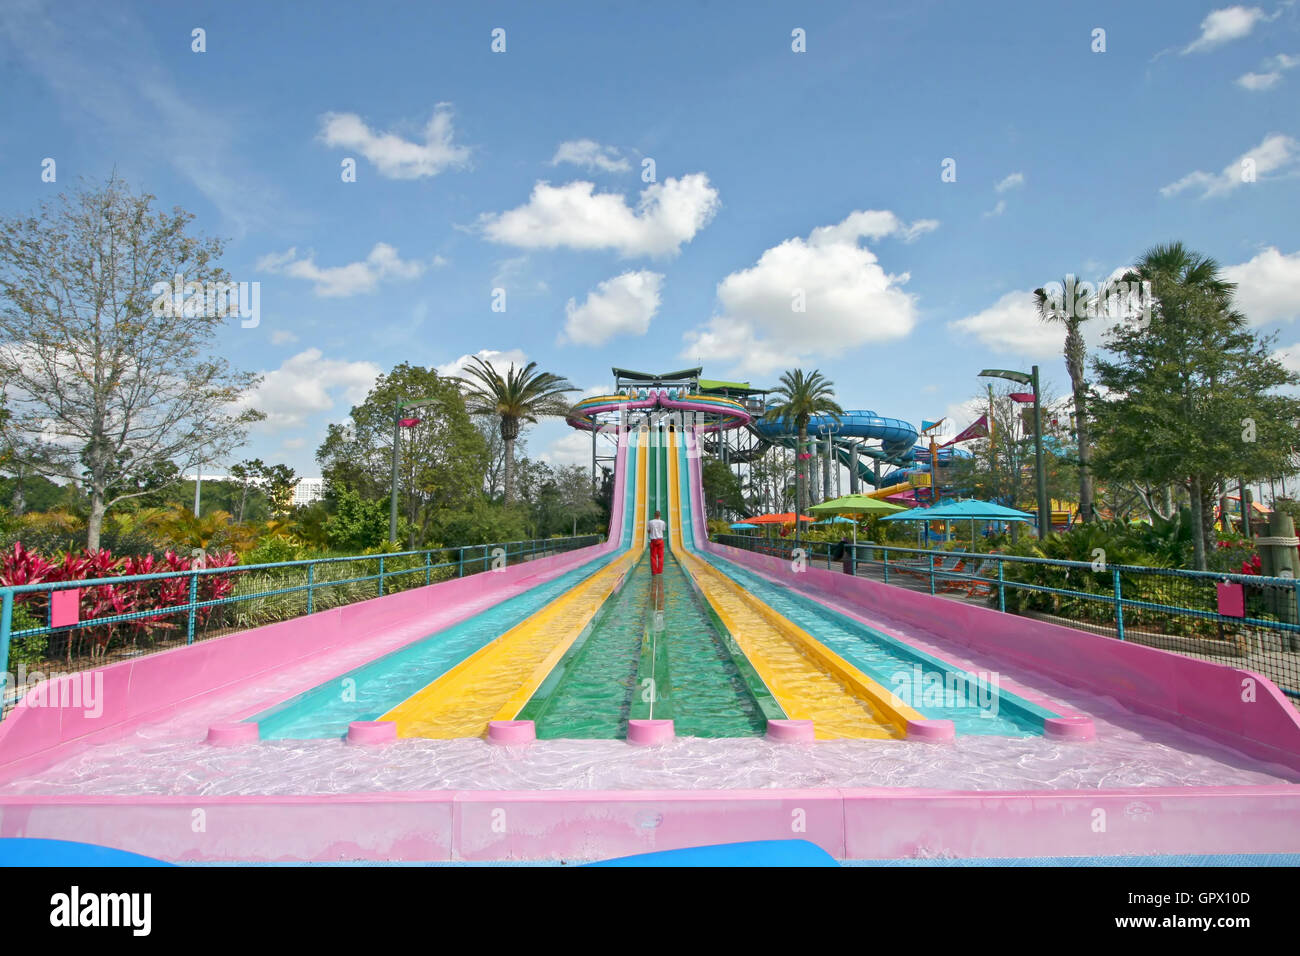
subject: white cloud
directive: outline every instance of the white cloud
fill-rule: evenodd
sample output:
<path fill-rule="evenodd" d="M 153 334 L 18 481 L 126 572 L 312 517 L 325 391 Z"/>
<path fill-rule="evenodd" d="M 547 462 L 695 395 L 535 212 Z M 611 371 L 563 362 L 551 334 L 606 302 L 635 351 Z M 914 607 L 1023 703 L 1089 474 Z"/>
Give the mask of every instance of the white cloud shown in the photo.
<path fill-rule="evenodd" d="M 625 172 L 631 169 L 630 163 L 622 156 L 617 148 L 603 145 L 589 139 L 562 142 L 550 162 L 551 166 L 567 163 L 605 172 Z"/>
<path fill-rule="evenodd" d="M 308 415 L 333 410 L 340 393 L 347 406 L 361 403 L 382 370 L 373 362 L 326 359 L 319 348 L 310 348 L 289 358 L 276 369 L 263 372 L 263 380 L 254 392 L 240 403 L 241 407 L 250 406 L 266 413 L 268 417 L 257 425 L 258 429 L 275 432 L 304 426 Z"/>
<path fill-rule="evenodd" d="M 1237 284 L 1235 304 L 1255 326 L 1282 322 L 1290 322 L 1300 318 L 1300 252 L 1284 256 L 1276 247 L 1268 247 L 1247 262 L 1222 269 L 1224 278 Z"/>
<path fill-rule="evenodd" d="M 889 210 L 855 211 L 838 224 L 814 228 L 807 239 L 793 238 L 765 251 L 754 266 L 728 275 L 716 288 L 720 311 L 701 327 L 686 333 L 681 357 L 695 361 L 733 361 L 737 370 L 760 375 L 819 356 L 840 355 L 863 344 L 888 342 L 907 337 L 917 320 L 914 297 L 902 289 L 910 275 L 886 273 L 872 250 L 859 244 L 859 240 L 898 236 L 906 241 L 937 227 L 937 222 L 928 219 L 907 226 Z M 804 312 L 795 312 L 798 295 L 803 297 Z"/>
<path fill-rule="evenodd" d="M 1058 328 L 1042 322 L 1038 316 L 1032 292 L 1017 290 L 1006 293 L 992 305 L 981 311 L 949 323 L 950 329 L 975 336 L 983 345 L 997 352 L 1039 358 L 1045 358 L 1060 355 L 1064 333 Z"/>
<path fill-rule="evenodd" d="M 1289 371 L 1296 374 L 1300 374 L 1300 342 L 1277 349 L 1271 354 L 1271 358 L 1280 363 Z"/>
<path fill-rule="evenodd" d="M 647 334 L 652 319 L 659 309 L 663 275 L 643 270 L 634 272 L 630 271 L 599 283 L 596 289 L 589 293 L 585 302 L 580 307 L 572 297 L 566 303 L 566 324 L 559 341 L 598 347 L 618 335 L 637 336 Z"/>
<path fill-rule="evenodd" d="M 277 330 L 271 333 L 270 341 L 272 345 L 281 345 L 294 343 L 298 341 L 298 336 L 293 332 L 286 330 Z"/>
<path fill-rule="evenodd" d="M 545 451 L 540 452 L 537 456 L 540 460 L 553 466 L 576 465 L 590 466 L 592 454 L 592 441 L 590 432 L 569 430 L 560 437 L 553 440 Z"/>
<path fill-rule="evenodd" d="M 1194 41 L 1181 51 L 1184 54 L 1209 51 L 1229 42 L 1249 36 L 1258 22 L 1265 22 L 1271 19 L 1261 8 L 1235 5 L 1227 8 L 1215 10 L 1206 16 L 1201 24 L 1201 35 Z"/>
<path fill-rule="evenodd" d="M 469 365 L 472 358 L 476 357 L 491 363 L 499 371 L 504 371 L 508 366 L 523 367 L 529 363 L 526 355 L 521 349 L 501 350 L 484 349 L 472 354 L 464 354 L 450 362 L 435 366 L 437 374 L 444 377 L 460 377 Z"/>
<path fill-rule="evenodd" d="M 413 279 L 425 272 L 426 264 L 415 260 L 402 260 L 393 246 L 380 242 L 375 245 L 365 260 L 342 266 L 321 268 L 315 264 L 314 253 L 299 259 L 295 247 L 282 254 L 269 254 L 258 260 L 255 267 L 260 271 L 283 274 L 315 283 L 314 294 L 323 297 L 346 297 L 374 290 L 380 281 L 388 278 Z"/>
<path fill-rule="evenodd" d="M 1025 180 L 1024 174 L 1020 172 L 1016 172 L 1009 175 L 995 185 L 995 191 L 1000 193 L 1024 184 Z"/>
<path fill-rule="evenodd" d="M 1249 72 L 1238 78 L 1235 83 L 1243 88 L 1255 92 L 1268 90 L 1277 85 L 1281 78 L 1282 72 L 1292 69 L 1300 65 L 1300 55 L 1278 54 L 1265 60 L 1262 68 L 1266 71 L 1261 73 Z"/>
<path fill-rule="evenodd" d="M 526 248 L 614 249 L 625 257 L 674 255 L 712 220 L 719 205 L 718 194 L 703 172 L 648 185 L 634 209 L 617 193 L 594 193 L 594 183 L 578 181 L 557 187 L 543 181 L 537 183 L 527 204 L 499 214 L 484 214 L 479 223 L 490 241 Z"/>
<path fill-rule="evenodd" d="M 1241 155 L 1217 174 L 1196 170 L 1179 180 L 1160 189 L 1161 196 L 1169 197 L 1188 189 L 1201 189 L 1201 198 L 1224 196 L 1242 185 L 1246 159 L 1252 160 L 1256 177 L 1262 177 L 1269 173 L 1280 171 L 1295 165 L 1300 146 L 1292 137 L 1282 134 L 1270 134 L 1259 144 Z"/>
<path fill-rule="evenodd" d="M 1236 79 L 1236 84 L 1247 90 L 1256 92 L 1269 90 L 1281 80 L 1280 72 L 1273 71 L 1266 73 L 1259 73 L 1249 72 Z"/>
<path fill-rule="evenodd" d="M 319 138 L 328 146 L 355 150 L 371 162 L 382 176 L 395 179 L 411 179 L 434 176 L 448 169 L 462 168 L 469 163 L 470 149 L 453 142 L 452 112 L 448 104 L 438 104 L 424 131 L 424 142 L 414 142 L 392 132 L 377 134 L 356 113 L 328 113 L 323 116 Z"/>
<path fill-rule="evenodd" d="M 1006 211 L 1006 200 L 998 200 L 993 209 L 987 211 L 983 213 L 983 217 L 988 218 L 1000 216 Z"/>

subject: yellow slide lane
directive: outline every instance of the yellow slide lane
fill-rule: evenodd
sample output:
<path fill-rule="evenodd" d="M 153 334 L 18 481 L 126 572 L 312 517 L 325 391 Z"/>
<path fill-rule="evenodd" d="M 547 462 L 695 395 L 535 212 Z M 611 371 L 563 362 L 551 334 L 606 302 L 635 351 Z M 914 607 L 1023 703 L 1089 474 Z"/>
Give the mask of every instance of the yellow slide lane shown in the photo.
<path fill-rule="evenodd" d="M 675 434 L 671 434 L 668 473 L 672 549 L 787 715 L 793 719 L 811 719 L 818 739 L 853 738 L 889 739 L 905 737 L 906 721 L 924 716 L 909 707 L 890 705 L 890 692 L 707 563 L 679 546 L 684 540 L 680 509 L 690 504 L 680 500 L 679 469 Z"/>
<path fill-rule="evenodd" d="M 635 500 L 627 505 L 635 508 L 632 546 L 628 551 L 483 648 L 380 718 L 397 722 L 398 737 L 453 738 L 483 736 L 490 721 L 513 719 L 610 595 L 644 549 L 648 449 L 644 432 L 637 436 L 638 449 Z"/>

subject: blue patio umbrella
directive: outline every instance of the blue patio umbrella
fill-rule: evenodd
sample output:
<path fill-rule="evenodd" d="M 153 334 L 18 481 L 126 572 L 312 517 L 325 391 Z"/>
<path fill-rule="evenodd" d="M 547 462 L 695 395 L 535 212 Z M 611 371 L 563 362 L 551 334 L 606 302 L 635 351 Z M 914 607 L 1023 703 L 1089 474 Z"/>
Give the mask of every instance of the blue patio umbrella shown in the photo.
<path fill-rule="evenodd" d="M 755 530 L 759 527 L 753 524 L 740 522 L 742 523 L 734 523 L 729 526 L 731 530 L 737 531 L 742 530 Z"/>
<path fill-rule="evenodd" d="M 883 517 L 882 521 L 902 520 L 921 521 L 938 521 L 967 520 L 971 521 L 971 536 L 974 543 L 974 521 L 1012 521 L 1029 522 L 1035 520 L 1033 515 L 994 503 L 971 499 L 961 501 L 949 502 L 928 508 L 919 508 Z"/>
<path fill-rule="evenodd" d="M 849 524 L 854 525 L 857 523 L 851 519 L 838 516 L 835 516 L 812 523 L 813 526 L 839 524 Z"/>

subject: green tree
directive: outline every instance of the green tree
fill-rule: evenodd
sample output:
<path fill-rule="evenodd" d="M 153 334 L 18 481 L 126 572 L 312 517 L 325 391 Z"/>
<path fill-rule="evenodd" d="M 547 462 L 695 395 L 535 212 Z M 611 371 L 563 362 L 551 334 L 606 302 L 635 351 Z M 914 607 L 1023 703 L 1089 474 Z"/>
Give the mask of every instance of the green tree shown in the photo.
<path fill-rule="evenodd" d="M 325 533 L 327 541 L 332 549 L 350 554 L 357 554 L 383 545 L 388 539 L 388 513 L 383 500 L 367 499 L 346 485 L 331 486 L 334 510 L 325 523 Z"/>
<path fill-rule="evenodd" d="M 346 425 L 332 424 L 316 455 L 328 486 L 345 486 L 366 500 L 387 502 L 390 491 L 394 418 L 398 403 L 431 398 L 434 403 L 418 408 L 419 425 L 401 429 L 398 464 L 399 512 L 407 525 L 408 547 L 431 540 L 438 512 L 463 510 L 480 494 L 487 463 L 487 450 L 467 411 L 457 380 L 436 375 L 436 371 L 403 363 L 378 379 L 363 403 L 352 408 L 350 420 Z"/>
<path fill-rule="evenodd" d="M 734 472 L 722 460 L 710 458 L 704 461 L 701 473 L 703 490 L 710 514 L 723 518 L 725 512 L 730 512 L 733 516 L 743 514 L 746 509 L 740 481 Z"/>
<path fill-rule="evenodd" d="M 1300 402 L 1275 390 L 1300 383 L 1300 379 L 1272 357 L 1273 338 L 1255 334 L 1230 301 L 1235 287 L 1221 278 L 1217 262 L 1175 243 L 1153 248 L 1136 265 L 1130 277 L 1151 282 L 1154 301 L 1149 322 L 1134 319 L 1116 324 L 1107 336 L 1106 347 L 1114 357 L 1093 359 L 1098 384 L 1107 390 L 1106 401 L 1093 403 L 1100 437 L 1095 465 L 1102 476 L 1156 485 L 1178 482 L 1190 495 L 1195 566 L 1203 571 L 1212 542 L 1212 512 L 1216 486 L 1237 474 L 1252 479 L 1286 471 L 1292 450 L 1300 441 Z"/>
<path fill-rule="evenodd" d="M 263 417 L 245 404 L 257 377 L 233 371 L 225 360 L 210 353 L 228 309 L 189 306 L 158 312 L 157 284 L 170 286 L 175 276 L 206 289 L 230 286 L 228 275 L 218 266 L 222 243 L 189 234 L 192 216 L 182 210 L 155 213 L 151 194 L 134 194 L 116 178 L 98 188 L 87 186 L 40 207 L 37 214 L 0 219 L 0 374 L 12 414 L 0 426 L 15 458 L 52 477 L 84 481 L 89 497 L 87 546 L 98 549 L 106 509 L 143 492 L 131 490 L 134 473 L 161 460 L 174 461 L 182 471 L 204 461 L 219 460 L 244 441 L 248 423 Z"/>
<path fill-rule="evenodd" d="M 1086 346 L 1081 330 L 1082 322 L 1097 315 L 1100 302 L 1104 299 L 1105 290 L 1094 290 L 1086 283 L 1080 284 L 1073 274 L 1068 274 L 1057 289 L 1055 285 L 1037 289 L 1033 293 L 1039 318 L 1045 323 L 1062 326 L 1065 330 L 1064 355 L 1071 386 L 1074 410 L 1079 477 L 1079 515 L 1084 524 L 1093 521 L 1094 493 L 1090 464 L 1091 455 L 1087 400 L 1088 384 L 1085 376 Z"/>
<path fill-rule="evenodd" d="M 833 384 L 817 370 L 806 375 L 802 369 L 783 372 L 778 385 L 771 393 L 776 402 L 765 414 L 765 420 L 784 419 L 788 431 L 791 422 L 796 426 L 798 438 L 796 452 L 799 457 L 797 463 L 796 490 L 797 514 L 803 514 L 807 506 L 807 488 L 808 470 L 814 464 L 801 456 L 807 453 L 808 423 L 813 415 L 829 415 L 838 421 L 844 410 L 833 400 Z M 797 532 L 800 525 L 796 522 Z"/>
<path fill-rule="evenodd" d="M 504 501 L 508 507 L 513 500 L 514 445 L 523 422 L 534 423 L 541 417 L 563 416 L 570 406 L 566 394 L 578 390 L 567 380 L 553 373 L 537 371 L 535 361 L 520 369 L 512 364 L 503 376 L 490 362 L 475 355 L 465 371 L 467 377 L 462 380 L 468 389 L 466 399 L 470 414 L 494 416 L 499 419 L 500 433 L 504 446 Z"/>

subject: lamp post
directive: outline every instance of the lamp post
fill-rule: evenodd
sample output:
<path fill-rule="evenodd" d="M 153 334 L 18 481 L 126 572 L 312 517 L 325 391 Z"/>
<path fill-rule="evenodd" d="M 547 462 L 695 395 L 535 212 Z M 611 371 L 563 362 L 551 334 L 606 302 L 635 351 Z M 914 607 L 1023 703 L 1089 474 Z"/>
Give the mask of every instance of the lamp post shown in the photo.
<path fill-rule="evenodd" d="M 394 426 L 392 452 L 389 541 L 394 544 L 397 540 L 399 454 L 401 429 L 415 427 L 422 421 L 417 417 L 404 416 L 404 411 L 410 411 L 442 401 L 437 398 L 422 398 L 395 404 L 394 410 Z"/>
<path fill-rule="evenodd" d="M 987 369 L 980 372 L 979 377 L 993 377 L 1007 379 L 1032 388 L 1034 411 L 1035 448 L 1038 512 L 1038 536 L 1041 541 L 1047 536 L 1051 520 L 1047 495 L 1042 436 L 1042 421 L 1039 379 L 1039 366 L 1033 365 L 1030 373 L 1000 369 Z"/>

